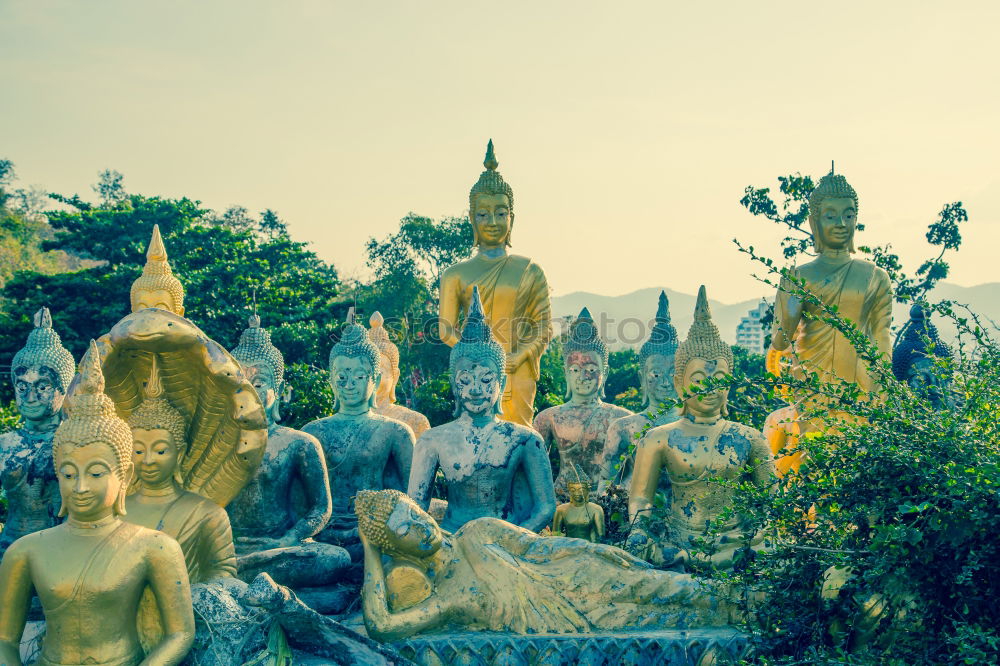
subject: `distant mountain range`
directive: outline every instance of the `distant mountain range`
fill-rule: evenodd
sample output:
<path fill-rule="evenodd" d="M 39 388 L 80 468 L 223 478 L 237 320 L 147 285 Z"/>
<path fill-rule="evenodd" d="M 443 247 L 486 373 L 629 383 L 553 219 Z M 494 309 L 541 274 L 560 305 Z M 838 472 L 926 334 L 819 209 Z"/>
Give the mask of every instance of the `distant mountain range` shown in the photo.
<path fill-rule="evenodd" d="M 587 307 L 599 325 L 602 336 L 612 348 L 640 345 L 648 335 L 650 322 L 654 317 L 660 290 L 665 291 L 669 300 L 672 322 L 683 340 L 693 320 L 695 296 L 662 287 L 649 287 L 618 296 L 608 296 L 585 292 L 576 292 L 552 298 L 553 318 L 576 317 L 583 307 Z M 943 282 L 931 294 L 931 300 L 950 300 L 967 305 L 981 317 L 1000 323 L 1000 281 L 971 287 L 965 287 Z M 713 318 L 724 340 L 735 343 L 736 329 L 742 317 L 757 306 L 761 299 L 752 299 L 733 304 L 722 303 L 709 298 Z M 899 327 L 908 320 L 909 306 L 896 304 L 893 311 L 893 325 Z M 955 337 L 953 327 L 934 318 L 942 336 L 948 339 Z M 766 298 L 771 301 L 775 294 L 769 293 Z M 988 327 L 991 321 L 983 320 Z"/>

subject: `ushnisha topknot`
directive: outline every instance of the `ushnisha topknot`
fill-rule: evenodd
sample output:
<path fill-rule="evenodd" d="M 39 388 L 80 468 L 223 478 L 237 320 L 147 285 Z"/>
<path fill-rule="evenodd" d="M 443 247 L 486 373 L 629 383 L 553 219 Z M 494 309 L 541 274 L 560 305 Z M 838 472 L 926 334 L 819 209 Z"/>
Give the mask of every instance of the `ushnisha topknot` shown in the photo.
<path fill-rule="evenodd" d="M 355 497 L 355 512 L 358 518 L 359 531 L 363 534 L 370 543 L 382 551 L 389 545 L 387 522 L 398 502 L 408 496 L 404 493 L 394 489 L 386 489 L 381 491 L 365 490 L 358 491 Z"/>
<path fill-rule="evenodd" d="M 183 316 L 184 289 L 179 280 L 173 276 L 158 225 L 154 225 L 151 239 L 147 252 L 147 261 L 140 276 L 132 284 L 130 292 L 131 307 L 134 313 L 138 310 L 138 295 L 144 291 L 164 290 L 170 293 L 174 306 L 173 313 Z"/>
<path fill-rule="evenodd" d="M 914 304 L 910 310 L 910 318 L 901 334 L 892 354 L 892 367 L 893 373 L 898 380 L 905 382 L 908 374 L 913 363 L 922 358 L 952 358 L 952 350 L 941 340 L 936 327 L 930 320 L 925 310 L 918 304 Z M 933 349 L 928 348 L 933 343 Z M 923 340 L 926 336 L 928 343 Z"/>
<path fill-rule="evenodd" d="M 675 354 L 678 346 L 678 337 L 677 332 L 671 321 L 668 298 L 664 290 L 660 292 L 654 326 L 650 333 L 649 339 L 639 348 L 639 367 L 644 370 L 646 361 L 653 355 L 671 356 Z"/>
<path fill-rule="evenodd" d="M 60 390 L 65 393 L 75 373 L 75 363 L 71 354 L 61 343 L 60 337 L 52 327 L 52 320 L 48 307 L 43 307 L 34 314 L 34 329 L 29 333 L 25 346 L 14 355 L 11 364 L 11 379 L 16 382 L 16 376 L 28 368 L 38 366 L 49 368 L 56 374 Z"/>
<path fill-rule="evenodd" d="M 275 390 L 280 395 L 283 390 L 285 366 L 283 355 L 272 343 L 269 331 L 260 327 L 261 318 L 255 313 L 248 318 L 249 327 L 242 332 L 239 343 L 231 352 L 232 356 L 244 366 L 255 365 L 263 362 L 271 369 L 275 380 Z"/>
<path fill-rule="evenodd" d="M 823 200 L 829 198 L 849 198 L 853 200 L 855 210 L 858 210 L 858 197 L 856 192 L 843 175 L 834 173 L 833 165 L 831 165 L 831 171 L 820 179 L 810 195 L 808 208 L 809 214 L 809 222 L 816 251 L 820 252 L 824 250 L 818 229 L 819 220 Z M 852 254 L 855 250 L 852 238 L 848 249 Z"/>
<path fill-rule="evenodd" d="M 506 355 L 502 347 L 496 339 L 485 319 L 478 287 L 473 285 L 473 293 L 465 323 L 459 341 L 452 349 L 450 355 L 450 373 L 454 376 L 455 371 L 458 360 L 462 358 L 468 358 L 474 362 L 481 362 L 485 361 L 493 364 L 499 374 L 504 374 L 506 362 Z"/>
<path fill-rule="evenodd" d="M 478 180 L 470 190 L 469 199 L 469 208 L 470 218 L 474 220 L 477 197 L 481 195 L 493 195 L 502 194 L 507 196 L 509 204 L 509 210 L 512 216 L 514 200 L 512 188 L 496 170 L 499 165 L 495 155 L 492 139 L 489 139 L 484 162 L 485 169 L 481 174 Z M 473 225 L 474 235 L 476 235 L 474 223 Z M 508 233 L 507 245 L 510 245 Z"/>
<path fill-rule="evenodd" d="M 99 442 L 107 444 L 113 452 L 117 464 L 114 472 L 123 483 L 123 491 L 115 507 L 116 514 L 124 515 L 124 487 L 127 483 L 133 450 L 133 438 L 129 425 L 117 415 L 114 403 L 104 392 L 105 382 L 101 366 L 100 354 L 95 341 L 91 340 L 90 345 L 81 362 L 79 372 L 80 378 L 72 394 L 66 400 L 68 416 L 58 427 L 53 438 L 53 453 L 57 471 L 62 457 L 62 449 L 67 446 L 80 447 Z M 65 505 L 60 512 L 60 516 L 65 516 L 67 512 Z"/>
<path fill-rule="evenodd" d="M 563 351 L 566 358 L 573 352 L 595 352 L 601 360 L 603 370 L 607 370 L 609 358 L 608 348 L 598 334 L 596 325 L 588 308 L 584 307 L 571 325 L 568 339 L 565 343 Z"/>
<path fill-rule="evenodd" d="M 675 359 L 675 382 L 682 382 L 688 362 L 693 359 L 714 360 L 725 360 L 731 371 L 734 360 L 731 347 L 722 340 L 717 327 L 712 320 L 705 286 L 701 285 L 697 297 L 694 319 L 686 340 L 677 347 Z"/>
<path fill-rule="evenodd" d="M 182 459 L 187 447 L 187 421 L 182 413 L 171 404 L 163 395 L 163 388 L 155 353 L 152 357 L 149 377 L 144 388 L 144 400 L 129 416 L 127 422 L 131 428 L 145 430 L 163 429 L 170 433 L 172 441 L 178 452 L 178 461 L 175 470 L 175 476 L 178 483 L 182 483 L 179 473 Z"/>
<path fill-rule="evenodd" d="M 372 370 L 373 375 L 377 375 L 379 371 L 380 352 L 371 341 L 365 328 L 355 323 L 355 311 L 352 306 L 348 312 L 345 325 L 341 330 L 340 340 L 332 348 L 329 357 L 329 362 L 331 369 L 335 358 L 341 356 L 349 358 L 360 358 L 368 361 Z"/>

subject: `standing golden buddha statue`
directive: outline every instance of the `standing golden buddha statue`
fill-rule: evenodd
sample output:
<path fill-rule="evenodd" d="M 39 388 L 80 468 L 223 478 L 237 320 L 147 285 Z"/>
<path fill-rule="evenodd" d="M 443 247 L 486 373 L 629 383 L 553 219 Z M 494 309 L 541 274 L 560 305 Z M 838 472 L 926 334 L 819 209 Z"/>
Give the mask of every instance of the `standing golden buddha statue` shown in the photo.
<path fill-rule="evenodd" d="M 891 311 L 893 295 L 889 277 L 885 270 L 868 261 L 850 257 L 855 250 L 853 241 L 858 217 L 858 196 L 846 179 L 832 171 L 820 180 L 809 199 L 809 222 L 818 258 L 792 270 L 792 275 L 803 282 L 806 289 L 829 307 L 835 307 L 842 317 L 852 322 L 886 355 L 890 350 Z M 821 315 L 817 306 L 804 302 L 789 291 L 796 287 L 786 277 L 779 286 L 775 304 L 771 348 L 792 357 L 791 373 L 801 379 L 808 373 L 817 372 L 821 381 L 855 381 L 866 393 L 876 389 L 865 362 L 851 343 L 838 331 L 820 318 L 803 315 Z"/>
<path fill-rule="evenodd" d="M 179 665 L 193 644 L 195 628 L 190 589 L 181 547 L 168 535 L 120 520 L 125 513 L 125 492 L 133 472 L 131 431 L 105 393 L 97 346 L 93 341 L 81 364 L 75 393 L 67 398 L 69 417 L 59 425 L 52 442 L 62 504 L 60 516 L 69 515 L 65 523 L 17 539 L 5 553 L 0 569 L 0 664 L 21 666 L 19 648 L 33 589 L 41 601 L 46 625 L 38 665 L 45 666 L 80 664 L 131 666 L 139 664 Z M 163 618 L 162 638 L 144 652 L 140 644 L 136 619 L 143 591 L 152 597 Z"/>
<path fill-rule="evenodd" d="M 440 280 L 439 335 L 446 344 L 453 347 L 460 338 L 460 318 L 468 312 L 474 286 L 478 286 L 487 323 L 506 353 L 505 372 L 507 380 L 501 403 L 502 419 L 530 427 L 534 411 L 534 399 L 540 371 L 540 358 L 552 336 L 549 290 L 543 270 L 526 257 L 508 254 L 514 217 L 512 189 L 497 171 L 498 164 L 490 139 L 484 163 L 485 170 L 471 190 L 469 197 L 469 216 L 477 252 L 475 256 L 446 268 Z"/>
<path fill-rule="evenodd" d="M 387 330 L 383 327 L 384 320 L 380 312 L 376 311 L 371 316 L 369 322 L 369 337 L 380 353 L 380 379 L 376 391 L 374 412 L 383 416 L 400 421 L 411 427 L 415 438 L 419 438 L 422 433 L 430 428 L 429 420 L 422 414 L 397 403 L 396 390 L 400 375 L 399 363 L 400 359 L 399 349 L 390 339 Z"/>

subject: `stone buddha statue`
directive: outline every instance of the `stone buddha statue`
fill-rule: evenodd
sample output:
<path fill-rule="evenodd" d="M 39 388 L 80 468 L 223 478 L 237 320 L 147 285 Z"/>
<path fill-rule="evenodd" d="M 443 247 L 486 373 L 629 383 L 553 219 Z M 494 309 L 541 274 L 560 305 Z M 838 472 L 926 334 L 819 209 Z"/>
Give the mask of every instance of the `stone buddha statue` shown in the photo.
<path fill-rule="evenodd" d="M 632 414 L 627 409 L 602 401 L 604 384 L 607 377 L 609 352 L 605 344 L 600 338 L 588 308 L 583 309 L 571 327 L 563 350 L 568 402 L 545 409 L 534 419 L 534 429 L 542 435 L 548 449 L 555 445 L 559 453 L 560 471 L 555 480 L 556 496 L 567 497 L 566 483 L 574 477 L 578 466 L 588 478 L 598 478 L 602 466 L 609 423 Z"/>
<path fill-rule="evenodd" d="M 858 196 L 845 177 L 832 171 L 821 179 L 809 198 L 809 222 L 817 258 L 792 270 L 793 277 L 804 281 L 806 289 L 828 306 L 835 307 L 841 316 L 855 324 L 881 352 L 888 354 L 893 294 L 888 274 L 873 263 L 852 257 L 858 212 Z M 792 375 L 803 379 L 810 372 L 818 373 L 820 380 L 856 382 L 865 392 L 876 390 L 866 364 L 849 341 L 820 317 L 805 317 L 804 313 L 820 315 L 818 308 L 789 293 L 795 287 L 785 278 L 776 293 L 771 348 L 792 356 Z"/>
<path fill-rule="evenodd" d="M 680 410 L 673 406 L 661 408 L 664 403 L 668 405 L 677 399 L 674 383 L 674 358 L 678 342 L 677 331 L 671 322 L 667 294 L 661 290 L 650 336 L 639 349 L 640 386 L 642 394 L 643 410 L 639 413 L 618 418 L 610 423 L 605 441 L 598 492 L 603 493 L 608 485 L 613 484 L 628 488 L 631 481 L 634 457 L 631 447 L 639 445 L 640 433 L 649 428 L 667 424 L 679 419 Z"/>
<path fill-rule="evenodd" d="M 377 311 L 371 315 L 369 322 L 369 337 L 381 354 L 380 367 L 380 378 L 376 394 L 375 412 L 382 415 L 407 424 L 417 438 L 431 426 L 428 419 L 422 414 L 397 403 L 396 388 L 400 376 L 399 359 L 399 349 L 391 340 L 383 325 L 384 321 L 382 315 Z"/>
<path fill-rule="evenodd" d="M 651 543 L 641 531 L 630 539 L 651 562 L 680 566 L 693 558 L 721 568 L 731 567 L 738 550 L 745 546 L 757 549 L 763 546 L 762 537 L 755 537 L 749 544 L 744 541 L 741 525 L 734 518 L 710 538 L 706 531 L 732 503 L 733 489 L 716 483 L 719 479 L 736 480 L 746 477 L 760 486 L 770 484 L 774 469 L 770 449 L 760 432 L 738 423 L 725 420 L 727 397 L 726 389 L 718 389 L 703 395 L 696 394 L 685 397 L 682 417 L 675 422 L 654 428 L 647 433 L 637 453 L 629 495 L 629 514 L 634 521 L 643 514 L 650 515 L 661 476 L 668 476 L 672 493 L 667 512 L 668 542 L 660 544 Z M 686 340 L 676 348 L 674 386 L 680 395 L 689 387 L 695 389 L 707 379 L 725 377 L 733 367 L 733 351 L 721 338 L 711 318 L 706 292 L 703 285 L 698 294 L 694 320 Z M 714 551 L 707 555 L 690 552 L 694 539 L 714 540 Z"/>
<path fill-rule="evenodd" d="M 139 278 L 134 281 L 130 290 L 131 311 L 134 313 L 147 308 L 158 308 L 170 311 L 180 316 L 184 316 L 184 289 L 180 282 L 172 273 L 165 247 L 162 240 L 158 225 L 154 225 L 151 239 L 147 252 L 147 261 Z"/>
<path fill-rule="evenodd" d="M 405 423 L 374 413 L 375 397 L 380 378 L 380 352 L 371 341 L 366 330 L 354 322 L 354 311 L 351 307 L 339 341 L 332 348 L 329 357 L 330 379 L 338 411 L 333 415 L 305 424 L 303 431 L 317 439 L 321 444 L 326 460 L 332 497 L 332 516 L 326 528 L 317 535 L 317 539 L 347 548 L 354 559 L 360 559 L 360 542 L 357 535 L 357 521 L 353 507 L 353 498 L 359 490 L 391 488 L 403 489 L 409 476 L 413 453 L 414 433 Z"/>
<path fill-rule="evenodd" d="M 949 380 L 935 366 L 939 360 L 952 358 L 952 350 L 940 339 L 937 329 L 923 308 L 917 303 L 910 308 L 910 318 L 897 339 L 892 355 L 892 367 L 894 375 L 899 381 L 907 383 L 918 395 L 925 398 L 938 409 L 955 407 L 955 396 Z"/>
<path fill-rule="evenodd" d="M 437 632 L 492 631 L 520 634 L 568 634 L 632 630 L 653 626 L 660 628 L 686 628 L 727 625 L 734 617 L 730 604 L 713 590 L 712 583 L 697 581 L 687 574 L 654 570 L 646 563 L 617 548 L 580 539 L 541 536 L 496 518 L 483 517 L 469 522 L 452 535 L 442 530 L 430 515 L 402 492 L 359 492 L 356 505 L 365 554 L 365 581 L 362 590 L 362 607 L 367 634 L 381 641 L 396 641 L 412 635 Z"/>
<path fill-rule="evenodd" d="M 512 189 L 496 170 L 498 165 L 490 140 L 484 164 L 486 169 L 471 190 L 469 198 L 469 215 L 477 251 L 476 255 L 446 269 L 441 277 L 439 319 L 440 338 L 452 347 L 460 338 L 460 316 L 469 310 L 473 287 L 478 287 L 487 322 L 505 353 L 504 373 L 507 379 L 501 405 L 502 419 L 530 427 L 534 411 L 534 398 L 540 370 L 540 358 L 552 336 L 550 299 L 546 278 L 540 267 L 525 257 L 507 254 L 514 218 Z"/>
<path fill-rule="evenodd" d="M 574 477 L 566 485 L 570 501 L 562 504 L 556 508 L 552 523 L 552 534 L 582 539 L 599 544 L 605 535 L 605 520 L 603 508 L 598 504 L 590 501 L 591 483 L 580 468 L 576 465 Z"/>
<path fill-rule="evenodd" d="M 327 525 L 332 509 L 330 486 L 325 457 L 319 441 L 312 435 L 279 425 L 279 396 L 283 394 L 285 365 L 282 353 L 272 344 L 269 331 L 260 327 L 260 318 L 255 314 L 250 317 L 248 328 L 242 333 L 239 345 L 230 352 L 240 363 L 260 397 L 268 422 L 268 439 L 263 459 L 255 475 L 226 508 L 234 533 L 239 576 L 248 583 L 262 572 L 267 572 L 276 582 L 296 589 L 321 587 L 339 580 L 350 563 L 350 557 L 344 548 L 312 540 Z"/>
<path fill-rule="evenodd" d="M 536 532 L 547 525 L 556 507 L 550 463 L 541 437 L 531 428 L 499 419 L 500 403 L 506 377 L 503 372 L 507 353 L 494 337 L 483 313 L 478 287 L 474 286 L 470 308 L 460 340 L 453 346 L 450 356 L 450 379 L 456 402 L 455 420 L 424 432 L 416 452 L 407 492 L 425 511 L 429 506 L 435 477 L 439 469 L 443 476 L 448 504 L 442 525 L 449 530 L 454 530 L 471 520 L 487 516 L 508 520 Z"/>
<path fill-rule="evenodd" d="M 97 346 L 93 342 L 82 363 L 76 392 L 68 398 L 69 417 L 58 426 L 52 445 L 62 503 L 61 516 L 68 516 L 66 523 L 21 537 L 8 548 L 0 565 L 0 663 L 21 666 L 19 648 L 33 589 L 39 596 L 45 618 L 45 632 L 37 665 L 45 666 L 80 664 L 131 666 L 141 664 L 179 665 L 192 646 L 195 630 L 191 594 L 182 550 L 175 540 L 163 533 L 120 520 L 125 513 L 125 491 L 133 472 L 131 428 L 116 415 L 114 404 L 105 394 Z M 137 611 L 145 589 L 161 611 L 164 629 L 161 640 L 144 652 L 136 627 Z"/>
<path fill-rule="evenodd" d="M 75 364 L 71 354 L 62 345 L 59 335 L 53 330 L 51 317 L 47 308 L 43 308 L 34 315 L 34 328 L 29 334 L 25 346 L 14 355 L 10 366 L 16 404 L 23 424 L 16 430 L 0 434 L 0 485 L 7 499 L 7 519 L 0 532 L 0 557 L 9 545 L 21 536 L 56 525 L 59 508 L 58 484 L 52 461 L 52 439 L 61 420 L 61 411 L 65 394 L 75 372 Z"/>

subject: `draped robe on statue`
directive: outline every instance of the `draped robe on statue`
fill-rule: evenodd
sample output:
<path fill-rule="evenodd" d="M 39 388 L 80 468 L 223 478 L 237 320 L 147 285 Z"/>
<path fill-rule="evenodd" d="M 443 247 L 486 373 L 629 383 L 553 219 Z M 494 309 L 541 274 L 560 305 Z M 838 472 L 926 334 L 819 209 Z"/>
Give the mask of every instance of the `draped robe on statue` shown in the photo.
<path fill-rule="evenodd" d="M 550 299 L 546 278 L 541 268 L 525 256 L 509 255 L 490 258 L 482 253 L 450 267 L 441 276 L 440 329 L 442 340 L 452 347 L 459 339 L 459 318 L 467 312 L 472 296 L 473 286 L 478 286 L 486 318 L 495 336 L 507 354 L 526 353 L 527 359 L 508 377 L 501 403 L 502 419 L 531 427 L 536 386 L 540 372 L 540 358 L 552 336 Z"/>

